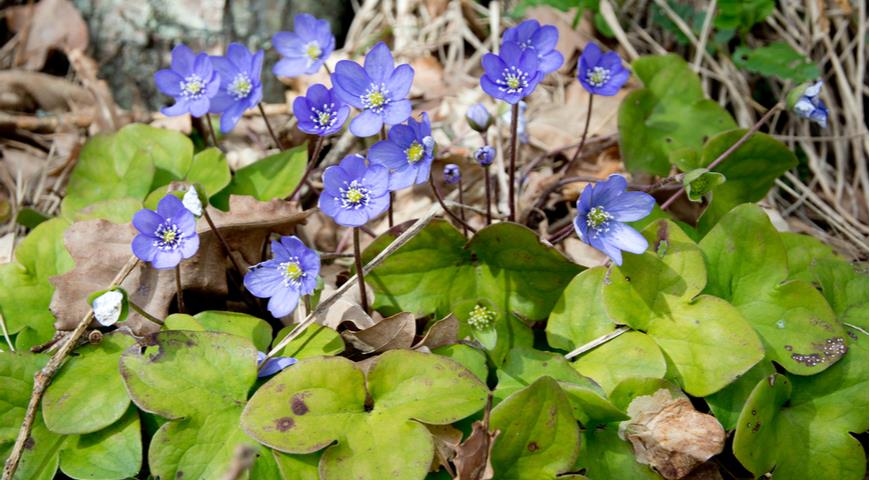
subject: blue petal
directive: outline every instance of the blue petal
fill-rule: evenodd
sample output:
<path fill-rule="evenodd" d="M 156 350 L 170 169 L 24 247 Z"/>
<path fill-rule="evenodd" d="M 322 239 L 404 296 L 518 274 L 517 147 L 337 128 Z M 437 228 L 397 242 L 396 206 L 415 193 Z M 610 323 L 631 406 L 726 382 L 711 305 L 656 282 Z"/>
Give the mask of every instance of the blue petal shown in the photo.
<path fill-rule="evenodd" d="M 539 57 L 538 69 L 545 73 L 549 73 L 553 72 L 557 70 L 562 66 L 564 59 L 561 53 L 557 51 L 552 51 L 542 57 Z"/>
<path fill-rule="evenodd" d="M 609 257 L 616 265 L 621 266 L 622 264 L 622 252 L 612 244 L 604 240 L 600 237 L 590 238 L 587 243 L 600 251 Z"/>
<path fill-rule="evenodd" d="M 655 199 L 650 195 L 644 192 L 625 192 L 609 200 L 606 204 L 602 206 L 607 213 L 613 216 L 614 220 L 622 222 L 630 222 L 639 220 L 649 215 L 655 204 Z"/>
<path fill-rule="evenodd" d="M 350 155 L 343 158 L 338 166 L 344 171 L 345 177 L 347 180 L 362 179 L 368 171 L 367 169 L 365 160 L 358 155 Z"/>
<path fill-rule="evenodd" d="M 158 250 L 154 245 L 155 238 L 148 235 L 140 234 L 133 238 L 131 246 L 133 253 L 141 260 L 148 262 L 152 261 Z"/>
<path fill-rule="evenodd" d="M 215 113 L 220 113 L 226 110 L 236 103 L 235 99 L 225 92 L 219 92 L 210 100 L 210 112 Z"/>
<path fill-rule="evenodd" d="M 487 53 L 482 57 L 481 64 L 485 72 L 485 76 L 495 79 L 500 78 L 503 72 L 507 67 L 502 59 L 496 55 L 491 53 Z"/>
<path fill-rule="evenodd" d="M 388 134 L 388 139 L 399 147 L 403 149 L 409 148 L 415 140 L 422 140 L 416 134 L 411 126 L 407 125 L 395 125 L 390 130 Z"/>
<path fill-rule="evenodd" d="M 276 51 L 283 56 L 293 56 L 295 57 L 304 52 L 303 51 L 302 41 L 296 33 L 290 32 L 276 32 L 272 38 L 272 44 Z"/>
<path fill-rule="evenodd" d="M 403 166 L 389 173 L 389 191 L 395 191 L 409 187 L 415 183 L 417 176 L 417 165 L 406 164 Z"/>
<path fill-rule="evenodd" d="M 369 159 L 374 163 L 383 165 L 392 170 L 396 170 L 408 164 L 407 156 L 401 148 L 391 141 L 380 141 L 369 148 Z"/>
<path fill-rule="evenodd" d="M 152 267 L 156 269 L 167 269 L 176 267 L 181 262 L 182 258 L 181 252 L 177 250 L 171 251 L 164 251 L 158 250 L 155 255 L 152 261 Z"/>
<path fill-rule="evenodd" d="M 132 223 L 138 231 L 149 236 L 154 234 L 158 228 L 163 223 L 164 218 L 152 210 L 146 209 L 139 210 L 133 217 Z"/>
<path fill-rule="evenodd" d="M 318 83 L 310 86 L 306 92 L 305 96 L 309 99 L 310 103 L 320 109 L 325 104 L 333 103 L 329 91 L 324 85 Z"/>
<path fill-rule="evenodd" d="M 195 255 L 199 247 L 200 243 L 199 235 L 195 234 L 184 239 L 180 249 L 183 258 L 187 259 Z"/>
<path fill-rule="evenodd" d="M 302 75 L 306 72 L 307 66 L 307 60 L 301 57 L 285 57 L 276 62 L 272 69 L 273 74 L 280 77 L 294 77 Z"/>
<path fill-rule="evenodd" d="M 336 194 L 333 194 L 324 190 L 321 194 L 318 200 L 318 207 L 325 215 L 335 218 L 341 208 Z"/>
<path fill-rule="evenodd" d="M 518 66 L 523 52 L 519 45 L 513 42 L 504 42 L 501 46 L 501 51 L 499 56 L 507 66 Z M 530 51 L 531 55 L 535 56 L 535 53 Z"/>
<path fill-rule="evenodd" d="M 362 209 L 349 209 L 339 208 L 333 217 L 334 221 L 341 226 L 350 227 L 358 227 L 364 225 L 368 222 L 369 218 L 366 210 Z"/>
<path fill-rule="evenodd" d="M 264 50 L 258 50 L 253 56 L 250 69 L 248 71 L 254 82 L 259 83 L 261 78 L 262 68 L 264 60 Z"/>
<path fill-rule="evenodd" d="M 171 96 L 176 97 L 181 95 L 181 85 L 183 81 L 183 77 L 182 77 L 173 71 L 168 69 L 156 71 L 154 77 L 156 86 L 160 92 Z"/>
<path fill-rule="evenodd" d="M 280 244 L 285 248 L 288 253 L 288 257 L 292 256 L 299 257 L 305 252 L 309 250 L 304 244 L 298 237 L 294 236 L 282 236 L 280 240 Z"/>
<path fill-rule="evenodd" d="M 285 369 L 290 366 L 294 365 L 297 361 L 295 358 L 289 357 L 275 357 L 267 360 L 264 366 L 261 367 L 258 371 L 258 378 L 264 378 L 275 374 Z"/>
<path fill-rule="evenodd" d="M 408 94 L 412 85 L 414 74 L 414 70 L 409 64 L 401 64 L 392 73 L 386 83 L 387 88 L 390 92 L 390 95 L 393 100 L 404 99 Z"/>
<path fill-rule="evenodd" d="M 166 194 L 158 203 L 157 210 L 157 214 L 166 219 L 172 218 L 182 211 L 187 211 L 180 199 L 171 194 Z"/>
<path fill-rule="evenodd" d="M 638 232 L 624 223 L 611 221 L 609 230 L 601 235 L 602 241 L 611 245 L 623 251 L 638 254 L 643 253 L 648 247 L 648 241 Z"/>
<path fill-rule="evenodd" d="M 179 99 L 176 103 L 169 107 L 165 107 L 161 109 L 161 113 L 167 116 L 176 116 L 185 114 L 189 113 L 190 105 L 188 101 L 184 99 Z"/>
<path fill-rule="evenodd" d="M 245 105 L 237 102 L 233 104 L 226 110 L 222 113 L 220 122 L 221 132 L 225 134 L 230 132 L 235 126 L 241 118 L 245 110 Z"/>
<path fill-rule="evenodd" d="M 559 35 L 557 27 L 550 25 L 544 25 L 532 34 L 530 39 L 534 47 L 539 55 L 545 55 L 552 51 L 557 45 Z"/>
<path fill-rule="evenodd" d="M 494 82 L 490 80 L 488 76 L 482 76 L 480 80 L 480 84 L 483 91 L 495 99 L 504 99 L 505 95 Z"/>
<path fill-rule="evenodd" d="M 371 80 L 376 83 L 386 83 L 393 71 L 394 62 L 391 52 L 385 43 L 379 41 L 365 57 L 365 70 Z"/>
<path fill-rule="evenodd" d="M 294 289 L 286 287 L 283 287 L 278 289 L 269 300 L 267 307 L 270 313 L 276 318 L 281 318 L 290 314 L 297 306 L 299 298 L 299 293 Z"/>
<path fill-rule="evenodd" d="M 326 192 L 331 196 L 336 197 L 340 195 L 340 191 L 339 189 L 344 183 L 352 180 L 340 166 L 333 165 L 325 169 L 323 175 L 324 192 Z"/>
<path fill-rule="evenodd" d="M 196 100 L 189 102 L 190 114 L 194 117 L 201 117 L 208 113 L 210 107 L 210 103 L 208 97 L 203 97 Z"/>
<path fill-rule="evenodd" d="M 390 102 L 384 109 L 383 114 L 383 122 L 389 125 L 395 125 L 403 122 L 411 116 L 412 110 L 411 102 L 406 99 L 395 101 Z"/>
<path fill-rule="evenodd" d="M 181 76 L 185 77 L 192 73 L 193 73 L 193 67 L 196 56 L 190 48 L 183 44 L 179 44 L 172 50 L 171 57 L 171 68 Z"/>
<path fill-rule="evenodd" d="M 279 263 L 285 262 L 293 255 L 283 243 L 279 240 L 271 240 L 270 245 L 273 260 Z"/>
<path fill-rule="evenodd" d="M 593 207 L 606 205 L 609 201 L 619 195 L 627 189 L 627 181 L 620 175 L 614 174 L 609 176 L 606 181 L 597 183 L 592 190 L 591 205 Z"/>
<path fill-rule="evenodd" d="M 306 13 L 295 15 L 294 20 L 294 30 L 301 37 L 309 41 L 313 39 L 317 36 L 317 19 L 313 16 Z"/>
<path fill-rule="evenodd" d="M 381 116 L 369 110 L 364 110 L 351 121 L 350 126 L 350 130 L 353 135 L 363 138 L 375 135 L 380 131 L 384 122 Z"/>
<path fill-rule="evenodd" d="M 233 66 L 239 71 L 249 73 L 251 64 L 251 53 L 246 47 L 239 43 L 230 43 L 227 49 L 226 57 Z M 231 79 L 227 79 L 227 81 L 231 81 Z"/>
<path fill-rule="evenodd" d="M 594 41 L 590 41 L 583 50 L 580 62 L 585 77 L 585 70 L 598 65 L 602 53 L 600 48 Z"/>
<path fill-rule="evenodd" d="M 377 197 L 373 197 L 365 207 L 365 211 L 369 219 L 372 219 L 384 213 L 388 209 L 389 203 L 389 194 L 385 194 Z"/>
<path fill-rule="evenodd" d="M 365 172 L 362 177 L 361 182 L 369 188 L 369 193 L 374 197 L 382 196 L 389 192 L 389 170 L 387 167 L 377 164 L 372 164 Z"/>

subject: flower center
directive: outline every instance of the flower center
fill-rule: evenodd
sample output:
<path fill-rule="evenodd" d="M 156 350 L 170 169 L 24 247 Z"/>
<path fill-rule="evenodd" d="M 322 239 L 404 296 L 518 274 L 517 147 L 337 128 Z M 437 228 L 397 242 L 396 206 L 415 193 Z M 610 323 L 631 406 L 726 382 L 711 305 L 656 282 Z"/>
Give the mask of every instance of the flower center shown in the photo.
<path fill-rule="evenodd" d="M 527 39 L 519 44 L 520 47 L 523 51 L 531 47 L 532 47 L 532 43 L 531 39 Z"/>
<path fill-rule="evenodd" d="M 315 61 L 319 60 L 322 53 L 322 51 L 319 45 L 316 41 L 311 41 L 306 45 L 305 50 L 306 54 L 309 59 L 309 65 Z"/>
<path fill-rule="evenodd" d="M 423 158 L 425 151 L 425 147 L 415 140 L 411 145 L 405 152 L 409 164 L 413 164 L 419 161 Z"/>
<path fill-rule="evenodd" d="M 513 65 L 502 72 L 502 78 L 498 79 L 496 82 L 499 86 L 500 91 L 512 94 L 517 93 L 521 91 L 528 86 L 528 79 L 529 75 Z"/>
<path fill-rule="evenodd" d="M 478 304 L 473 308 L 469 314 L 468 322 L 471 327 L 477 330 L 484 330 L 491 327 L 496 317 L 496 315 L 494 311 L 484 306 Z"/>
<path fill-rule="evenodd" d="M 252 83 L 248 75 L 240 71 L 235 77 L 227 89 L 228 93 L 236 100 L 240 100 L 248 96 L 253 87 Z"/>
<path fill-rule="evenodd" d="M 181 81 L 181 92 L 184 97 L 190 99 L 197 99 L 201 96 L 205 88 L 205 84 L 202 78 L 196 74 L 192 74 Z"/>
<path fill-rule="evenodd" d="M 332 111 L 335 106 L 334 102 L 329 104 L 324 104 L 320 110 L 315 107 L 311 107 L 312 115 L 317 126 L 318 127 L 324 130 L 330 127 L 332 127 L 337 119 L 337 113 Z"/>
<path fill-rule="evenodd" d="M 381 113 L 385 107 L 389 104 L 390 100 L 389 95 L 389 90 L 387 90 L 385 84 L 381 83 L 382 84 L 371 84 L 368 90 L 360 97 L 364 105 L 364 109 L 368 109 L 372 110 L 376 113 Z"/>
<path fill-rule="evenodd" d="M 154 246 L 165 251 L 172 251 L 178 248 L 181 243 L 181 237 L 179 227 L 170 220 L 167 220 L 158 226 L 154 234 L 157 238 L 153 243 Z"/>
<path fill-rule="evenodd" d="M 610 70 L 599 66 L 597 66 L 587 71 L 586 75 L 586 79 L 589 84 L 595 87 L 599 87 L 603 85 L 610 79 L 611 75 Z"/>
<path fill-rule="evenodd" d="M 605 232 L 609 230 L 608 222 L 613 217 L 601 207 L 594 207 L 587 213 L 586 218 L 587 226 L 593 230 L 596 235 L 601 232 Z"/>
<path fill-rule="evenodd" d="M 366 206 L 369 199 L 369 193 L 368 188 L 360 184 L 358 180 L 354 180 L 349 184 L 345 184 L 345 187 L 339 189 L 341 206 L 346 209 L 358 209 Z"/>
<path fill-rule="evenodd" d="M 301 278 L 305 277 L 306 274 L 301 267 L 297 257 L 290 257 L 287 262 L 283 262 L 278 265 L 277 269 L 284 279 L 283 282 L 284 286 L 298 285 Z"/>

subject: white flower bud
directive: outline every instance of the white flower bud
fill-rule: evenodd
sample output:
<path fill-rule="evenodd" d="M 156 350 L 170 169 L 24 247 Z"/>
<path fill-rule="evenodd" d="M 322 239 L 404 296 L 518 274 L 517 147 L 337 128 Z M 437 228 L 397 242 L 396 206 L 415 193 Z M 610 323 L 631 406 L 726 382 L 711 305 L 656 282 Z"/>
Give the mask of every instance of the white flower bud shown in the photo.
<path fill-rule="evenodd" d="M 194 216 L 199 217 L 203 214 L 203 206 L 201 202 L 197 191 L 194 185 L 190 185 L 182 200 L 182 202 L 186 209 L 190 211 Z"/>
<path fill-rule="evenodd" d="M 105 293 L 93 300 L 92 305 L 94 316 L 98 323 L 104 326 L 110 326 L 117 322 L 122 311 L 123 301 L 123 293 L 114 290 Z"/>

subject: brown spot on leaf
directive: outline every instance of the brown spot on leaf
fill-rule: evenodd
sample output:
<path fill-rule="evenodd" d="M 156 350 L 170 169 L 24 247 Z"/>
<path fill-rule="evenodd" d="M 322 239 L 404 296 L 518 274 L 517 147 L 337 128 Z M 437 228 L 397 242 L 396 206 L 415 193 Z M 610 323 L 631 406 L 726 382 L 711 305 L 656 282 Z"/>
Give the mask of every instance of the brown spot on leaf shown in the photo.
<path fill-rule="evenodd" d="M 293 419 L 289 417 L 283 417 L 275 420 L 275 426 L 279 431 L 284 432 L 288 430 L 293 427 L 295 423 Z"/>
<path fill-rule="evenodd" d="M 301 394 L 296 394 L 292 399 L 291 404 L 291 408 L 294 414 L 298 416 L 305 415 L 309 410 L 309 409 L 303 399 L 305 395 Z"/>
<path fill-rule="evenodd" d="M 176 474 L 176 479 L 181 479 L 182 477 L 183 479 L 184 473 L 183 471 L 177 471 Z"/>
<path fill-rule="evenodd" d="M 760 423 L 755 423 L 754 427 L 752 428 L 752 432 L 755 433 L 760 429 L 761 425 Z"/>
<path fill-rule="evenodd" d="M 533 441 L 534 442 L 530 442 L 527 446 L 527 448 L 530 452 L 534 452 L 538 450 L 539 448 L 538 444 L 537 443 Z"/>
<path fill-rule="evenodd" d="M 29 450 L 33 449 L 36 443 L 33 437 L 29 436 L 25 441 L 24 446 L 25 449 Z"/>

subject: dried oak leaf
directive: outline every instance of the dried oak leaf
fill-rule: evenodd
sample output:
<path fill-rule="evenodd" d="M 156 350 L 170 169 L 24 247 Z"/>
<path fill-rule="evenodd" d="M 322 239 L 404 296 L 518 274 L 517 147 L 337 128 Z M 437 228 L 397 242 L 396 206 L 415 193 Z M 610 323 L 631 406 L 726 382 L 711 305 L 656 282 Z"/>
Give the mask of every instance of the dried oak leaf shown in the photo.
<path fill-rule="evenodd" d="M 458 342 L 459 328 L 459 321 L 453 314 L 449 314 L 448 316 L 434 323 L 419 342 L 412 347 L 415 350 L 421 350 L 430 351 L 443 346 L 454 344 Z"/>
<path fill-rule="evenodd" d="M 74 49 L 85 50 L 88 45 L 88 28 L 80 13 L 70 0 L 43 0 L 33 5 L 27 5 L 10 8 L 6 12 L 7 24 L 12 31 L 17 33 L 24 42 L 18 62 L 27 70 L 40 70 L 44 65 L 50 50 L 66 51 Z"/>
<path fill-rule="evenodd" d="M 491 462 L 492 450 L 496 437 L 500 434 L 498 430 L 490 432 L 483 421 L 476 421 L 472 426 L 472 434 L 458 447 L 454 461 L 456 468 L 456 480 L 492 480 L 494 476 L 494 470 Z"/>
<path fill-rule="evenodd" d="M 450 461 L 454 458 L 462 440 L 463 433 L 451 425 L 425 425 L 432 435 L 435 446 L 435 455 L 432 462 L 431 471 L 436 471 L 443 466 L 449 471 L 450 465 Z"/>
<path fill-rule="evenodd" d="M 116 224 L 103 220 L 90 220 L 72 224 L 64 234 L 65 245 L 77 265 L 73 270 L 50 279 L 55 288 L 50 308 L 56 319 L 55 328 L 59 330 L 72 330 L 90 309 L 86 299 L 89 294 L 107 287 L 119 270 L 132 255 L 130 244 L 137 232 L 131 224 Z M 258 263 L 266 241 L 272 232 L 287 234 L 311 212 L 299 212 L 281 199 L 262 203 L 250 197 L 232 196 L 230 200 L 230 212 L 222 212 L 209 207 L 210 214 L 216 226 L 224 235 L 231 249 L 248 265 Z M 226 279 L 227 261 L 222 247 L 204 219 L 199 219 L 196 230 L 200 233 L 200 248 L 195 256 L 182 262 L 181 276 L 183 289 L 224 297 L 228 289 Z M 175 293 L 174 270 L 157 270 L 141 262 L 120 285 L 128 292 L 131 300 L 151 314 L 159 318 L 165 317 Z M 160 327 L 131 311 L 125 324 L 138 336 L 158 331 Z"/>
<path fill-rule="evenodd" d="M 416 333 L 416 321 L 414 315 L 406 312 L 402 312 L 384 319 L 368 328 L 358 331 L 346 331 L 341 334 L 344 339 L 362 353 L 379 353 L 395 349 L 406 349 L 411 347 Z"/>
<path fill-rule="evenodd" d="M 722 451 L 725 441 L 725 430 L 714 417 L 697 411 L 686 397 L 673 398 L 668 389 L 660 389 L 652 395 L 636 397 L 629 406 L 627 413 L 631 419 L 621 424 L 619 433 L 622 438 L 630 441 L 633 447 L 636 459 L 639 463 L 652 466 L 665 478 L 669 480 L 681 479 L 710 458 Z"/>

